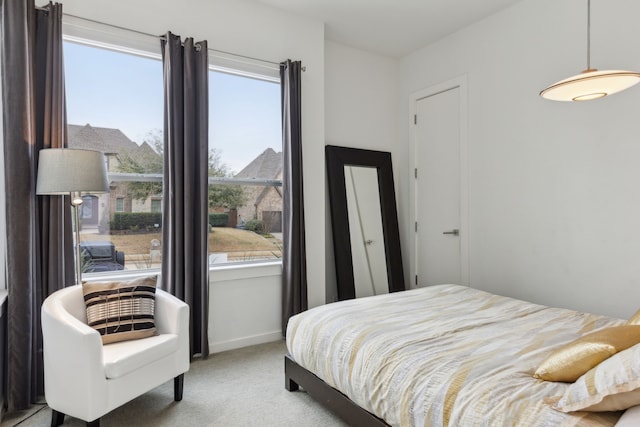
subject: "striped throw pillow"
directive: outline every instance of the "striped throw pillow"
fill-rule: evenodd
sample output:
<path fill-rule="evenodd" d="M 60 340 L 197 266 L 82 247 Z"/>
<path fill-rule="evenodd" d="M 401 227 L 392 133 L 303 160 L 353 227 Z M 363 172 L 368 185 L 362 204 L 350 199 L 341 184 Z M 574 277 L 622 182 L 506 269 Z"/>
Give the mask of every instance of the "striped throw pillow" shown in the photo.
<path fill-rule="evenodd" d="M 101 335 L 103 344 L 148 337 L 155 335 L 156 331 L 154 319 L 155 294 L 157 275 L 124 282 L 104 282 L 82 283 L 87 316 L 88 325 L 97 330 Z"/>

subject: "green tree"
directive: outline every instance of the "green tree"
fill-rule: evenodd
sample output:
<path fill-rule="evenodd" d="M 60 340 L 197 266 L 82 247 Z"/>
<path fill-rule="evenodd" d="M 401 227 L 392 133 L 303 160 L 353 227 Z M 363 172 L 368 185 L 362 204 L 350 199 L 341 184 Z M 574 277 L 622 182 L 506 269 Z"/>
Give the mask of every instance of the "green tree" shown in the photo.
<path fill-rule="evenodd" d="M 143 174 L 148 173 L 161 174 L 163 170 L 162 147 L 163 149 L 162 133 L 158 130 L 154 130 L 147 133 L 143 140 L 150 148 L 145 149 L 143 146 L 134 152 L 125 152 L 120 154 L 118 170 L 124 173 L 130 173 Z M 127 182 L 127 193 L 134 199 L 144 201 L 150 196 L 162 194 L 162 183 L 154 182 Z"/>
<path fill-rule="evenodd" d="M 163 173 L 163 141 L 162 132 L 156 129 L 148 132 L 143 141 L 154 150 L 138 150 L 133 153 L 123 153 L 119 156 L 119 172 L 140 174 L 151 173 Z M 245 204 L 247 200 L 243 187 L 236 185 L 216 185 L 208 185 L 208 199 L 209 207 L 237 208 Z M 162 191 L 162 184 L 155 182 L 130 182 L 126 185 L 131 198 L 143 201 L 154 195 L 160 195 Z M 218 177 L 229 177 L 233 175 L 221 160 L 221 153 L 214 148 L 209 151 L 208 160 L 208 175 Z"/>
<path fill-rule="evenodd" d="M 164 147 L 163 135 L 161 129 L 154 129 L 149 131 L 143 140 L 143 142 L 147 142 L 160 156 L 162 159 Z"/>
<path fill-rule="evenodd" d="M 244 205 L 247 200 L 243 187 L 238 185 L 228 185 L 212 184 L 208 186 L 208 202 L 210 208 L 221 207 L 234 209 Z M 221 154 L 214 148 L 209 151 L 208 162 L 209 176 L 220 177 L 231 177 L 233 174 L 229 171 L 227 166 L 221 162 Z"/>

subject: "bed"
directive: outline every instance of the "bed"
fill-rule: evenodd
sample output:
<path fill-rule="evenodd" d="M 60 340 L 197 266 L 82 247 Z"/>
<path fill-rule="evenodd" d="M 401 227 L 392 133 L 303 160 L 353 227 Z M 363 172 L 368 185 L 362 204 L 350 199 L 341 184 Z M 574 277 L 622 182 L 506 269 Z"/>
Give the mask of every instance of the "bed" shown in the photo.
<path fill-rule="evenodd" d="M 285 359 L 285 382 L 287 390 L 296 391 L 299 385 L 353 426 L 499 426 L 508 425 L 541 426 L 614 426 L 623 411 L 584 411 L 562 412 L 551 407 L 571 390 L 572 383 L 539 380 L 533 377 L 537 367 L 556 349 L 590 332 L 626 324 L 624 320 L 563 309 L 542 306 L 457 285 L 440 285 L 372 297 L 343 301 L 314 308 L 291 318 L 288 324 L 286 339 L 288 353 Z M 618 354 L 633 358 L 640 357 L 640 344 Z M 618 362 L 612 357 L 601 364 Z"/>

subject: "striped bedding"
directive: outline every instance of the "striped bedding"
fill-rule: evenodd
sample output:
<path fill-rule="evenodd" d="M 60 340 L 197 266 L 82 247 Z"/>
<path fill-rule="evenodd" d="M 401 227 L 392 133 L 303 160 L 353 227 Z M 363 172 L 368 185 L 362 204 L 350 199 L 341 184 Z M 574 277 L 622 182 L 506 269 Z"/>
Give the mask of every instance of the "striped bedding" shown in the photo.
<path fill-rule="evenodd" d="M 360 406 L 395 426 L 614 426 L 621 413 L 578 413 L 566 414 L 554 410 L 546 403 L 548 398 L 561 395 L 568 385 L 563 383 L 545 382 L 533 378 L 532 374 L 550 351 L 586 333 L 605 327 L 623 324 L 622 320 L 533 304 L 457 285 L 440 285 L 402 292 L 339 302 L 318 307 L 293 317 L 289 321 L 286 340 L 289 353 L 297 363 L 343 393 Z"/>

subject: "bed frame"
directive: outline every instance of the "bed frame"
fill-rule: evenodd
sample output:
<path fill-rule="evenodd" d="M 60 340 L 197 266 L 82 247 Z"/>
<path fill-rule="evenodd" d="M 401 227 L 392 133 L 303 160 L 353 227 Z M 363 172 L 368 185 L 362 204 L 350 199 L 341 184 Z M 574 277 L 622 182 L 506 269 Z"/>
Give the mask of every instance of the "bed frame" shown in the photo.
<path fill-rule="evenodd" d="M 301 386 L 312 397 L 341 418 L 351 426 L 358 427 L 391 427 L 385 421 L 372 414 L 359 406 L 342 393 L 327 384 L 321 379 L 311 372 L 296 363 L 289 355 L 285 355 L 285 387 L 289 392 L 297 391 Z"/>

